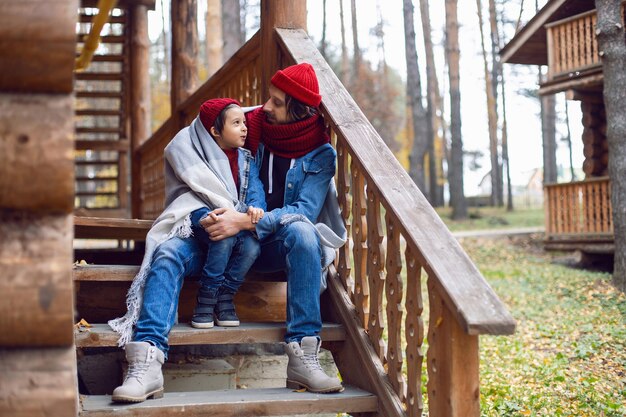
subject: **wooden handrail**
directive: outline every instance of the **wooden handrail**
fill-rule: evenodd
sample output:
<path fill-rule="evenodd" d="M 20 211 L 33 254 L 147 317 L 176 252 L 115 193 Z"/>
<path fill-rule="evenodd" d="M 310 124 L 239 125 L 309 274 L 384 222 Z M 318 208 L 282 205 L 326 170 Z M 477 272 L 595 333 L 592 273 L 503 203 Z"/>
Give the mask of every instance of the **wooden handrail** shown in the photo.
<path fill-rule="evenodd" d="M 373 186 L 387 212 L 393 214 L 393 220 L 397 222 L 407 243 L 418 255 L 423 266 L 430 275 L 437 277 L 440 285 L 444 288 L 451 308 L 468 334 L 513 334 L 515 322 L 504 305 L 490 287 L 432 207 L 411 179 L 330 68 L 303 30 L 277 29 L 279 39 L 296 63 L 306 61 L 314 66 L 320 82 L 320 88 L 323 99 L 322 106 L 328 121 L 341 136 L 342 141 L 363 172 L 369 188 Z"/>

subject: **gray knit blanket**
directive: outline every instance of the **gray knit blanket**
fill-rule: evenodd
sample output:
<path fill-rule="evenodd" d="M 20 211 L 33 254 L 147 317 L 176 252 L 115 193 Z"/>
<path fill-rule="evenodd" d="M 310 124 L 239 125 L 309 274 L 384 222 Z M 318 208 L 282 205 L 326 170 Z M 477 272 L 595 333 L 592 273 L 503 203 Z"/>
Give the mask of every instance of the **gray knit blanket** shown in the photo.
<path fill-rule="evenodd" d="M 134 326 L 138 319 L 142 304 L 144 287 L 154 252 L 158 245 L 173 237 L 187 238 L 192 235 L 190 216 L 191 212 L 202 207 L 212 209 L 223 207 L 245 212 L 245 205 L 238 200 L 237 189 L 232 176 L 227 157 L 207 131 L 197 117 L 189 126 L 182 129 L 165 148 L 165 174 L 166 208 L 154 222 L 146 237 L 145 254 L 139 271 L 132 283 L 126 298 L 127 312 L 124 316 L 107 322 L 120 336 L 117 345 L 122 346 L 131 341 Z"/>

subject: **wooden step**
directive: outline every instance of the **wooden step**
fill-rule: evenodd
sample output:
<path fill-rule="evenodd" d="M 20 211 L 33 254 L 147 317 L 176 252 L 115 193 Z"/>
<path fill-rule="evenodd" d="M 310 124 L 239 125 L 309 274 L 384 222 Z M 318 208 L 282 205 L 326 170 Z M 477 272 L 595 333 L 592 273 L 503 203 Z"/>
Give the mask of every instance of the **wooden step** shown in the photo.
<path fill-rule="evenodd" d="M 100 37 L 100 43 L 115 43 L 120 44 L 125 42 L 125 36 L 121 35 L 105 35 Z M 84 34 L 77 34 L 77 43 L 83 43 L 88 35 Z"/>
<path fill-rule="evenodd" d="M 80 140 L 75 140 L 75 150 L 85 150 L 106 151 L 110 150 L 115 151 L 128 151 L 130 147 L 130 141 L 122 139 L 123 140 L 82 140 L 78 139 Z"/>
<path fill-rule="evenodd" d="M 237 327 L 224 327 L 216 326 L 210 329 L 197 329 L 186 323 L 176 324 L 170 332 L 168 341 L 170 345 L 195 345 L 218 344 L 242 344 L 265 343 L 278 343 L 283 342 L 286 329 L 285 323 L 257 323 L 243 322 Z M 76 346 L 81 348 L 92 347 L 116 347 L 119 335 L 106 324 L 98 323 L 89 328 L 82 327 L 75 330 L 75 340 Z M 325 342 L 335 342 L 345 340 L 346 332 L 342 325 L 334 323 L 324 323 L 320 335 L 321 339 Z"/>
<path fill-rule="evenodd" d="M 123 14 L 122 16 L 109 16 L 107 19 L 107 23 L 116 23 L 114 24 L 126 23 L 126 18 Z M 88 14 L 80 14 L 79 17 L 79 22 L 82 23 L 92 23 L 96 15 Z"/>
<path fill-rule="evenodd" d="M 75 134 L 91 134 L 89 133 L 98 134 L 122 134 L 123 132 L 122 128 L 118 127 L 75 127 Z"/>
<path fill-rule="evenodd" d="M 139 266 L 135 265 L 100 265 L 90 264 L 84 265 L 78 264 L 73 267 L 73 277 L 74 281 L 83 282 L 91 281 L 108 282 L 131 282 L 135 276 L 139 271 Z M 284 272 L 268 274 L 249 272 L 246 276 L 246 281 L 265 282 L 285 281 Z"/>
<path fill-rule="evenodd" d="M 120 99 L 123 97 L 123 93 L 119 91 L 76 91 L 76 98 L 103 98 Z"/>
<path fill-rule="evenodd" d="M 81 396 L 81 409 L 79 417 L 111 417 L 115 416 L 158 417 L 179 415 L 187 417 L 226 416 L 267 416 L 330 413 L 358 413 L 373 412 L 377 410 L 377 399 L 373 394 L 347 385 L 342 393 L 318 394 L 307 392 L 299 392 L 286 388 L 248 389 L 167 393 L 161 399 L 151 400 L 136 404 L 124 405 L 112 403 L 110 396 Z"/>
<path fill-rule="evenodd" d="M 121 73 L 116 73 L 110 72 L 112 73 L 102 72 L 79 72 L 75 74 L 75 80 L 100 81 L 121 81 L 125 75 Z"/>
<path fill-rule="evenodd" d="M 88 217 L 74 216 L 74 222 L 75 238 L 121 239 L 144 240 L 146 235 L 154 220 L 127 219 Z"/>
<path fill-rule="evenodd" d="M 75 115 L 80 116 L 121 116 L 122 114 L 121 110 L 117 109 L 78 109 L 75 111 Z"/>

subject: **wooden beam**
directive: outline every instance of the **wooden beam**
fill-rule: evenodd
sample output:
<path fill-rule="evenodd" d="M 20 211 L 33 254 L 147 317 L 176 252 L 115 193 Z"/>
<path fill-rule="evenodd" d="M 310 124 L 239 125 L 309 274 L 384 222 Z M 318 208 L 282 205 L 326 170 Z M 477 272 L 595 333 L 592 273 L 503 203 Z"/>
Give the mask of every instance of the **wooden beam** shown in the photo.
<path fill-rule="evenodd" d="M 173 117 L 177 116 L 176 112 L 181 103 L 194 92 L 198 84 L 197 59 L 198 49 L 196 0 L 179 0 L 171 4 L 172 61 L 171 82 L 171 109 Z M 179 128 L 184 127 L 179 124 Z"/>
<path fill-rule="evenodd" d="M 439 294 L 439 286 L 429 278 L 428 283 L 429 302 L 430 308 L 428 338 L 429 347 L 427 354 L 429 414 L 440 417 L 480 417 L 479 372 L 479 365 L 478 336 L 468 335 L 460 325 Z"/>
<path fill-rule="evenodd" d="M 146 235 L 151 226 L 154 221 L 148 220 L 87 217 L 76 216 L 74 219 L 75 235 L 76 238 L 121 239 L 145 240 Z"/>
<path fill-rule="evenodd" d="M 300 29 L 307 30 L 306 19 L 307 15 L 306 8 L 306 2 L 299 0 L 261 0 L 261 55 L 263 58 L 263 64 L 261 80 L 262 84 L 262 94 L 266 98 L 270 80 L 274 73 L 283 66 L 277 41 L 274 29 L 279 28 Z"/>
<path fill-rule="evenodd" d="M 73 124 L 73 97 L 65 95 L 34 95 L 0 94 L 0 208 L 70 213 L 73 209 L 74 183 L 74 144 L 72 140 Z"/>
<path fill-rule="evenodd" d="M 0 91 L 39 93 L 70 93 L 73 89 L 73 70 L 76 47 L 76 28 L 78 4 L 77 0 L 48 1 L 44 0 L 3 0 L 0 15 Z"/>
<path fill-rule="evenodd" d="M 76 358 L 74 346 L 65 348 L 17 350 L 13 349 L 0 349 L 0 416 L 23 417 L 75 417 L 78 413 L 78 405 L 76 389 Z"/>
<path fill-rule="evenodd" d="M 71 346 L 73 342 L 72 326 L 73 321 L 72 248 L 72 216 L 24 212 L 9 210 L 0 210 L 0 295 L 0 346 Z"/>
<path fill-rule="evenodd" d="M 131 40 L 130 69 L 131 77 L 130 118 L 131 124 L 130 137 L 132 146 L 131 161 L 131 209 L 132 217 L 140 217 L 142 200 L 141 191 L 141 168 L 140 155 L 137 151 L 142 144 L 147 140 L 151 132 L 150 126 L 151 114 L 149 67 L 149 47 L 147 6 L 137 5 L 131 11 Z"/>

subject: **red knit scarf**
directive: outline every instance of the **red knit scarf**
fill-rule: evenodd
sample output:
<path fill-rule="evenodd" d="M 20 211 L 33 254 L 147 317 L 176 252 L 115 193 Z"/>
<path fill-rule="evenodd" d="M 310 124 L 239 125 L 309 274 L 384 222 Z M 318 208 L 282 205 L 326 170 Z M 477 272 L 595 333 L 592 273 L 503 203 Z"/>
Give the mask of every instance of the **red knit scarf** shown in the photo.
<path fill-rule="evenodd" d="M 237 189 L 239 189 L 238 166 L 238 149 L 223 149 L 223 151 L 226 155 L 228 157 L 231 173 Z"/>
<path fill-rule="evenodd" d="M 271 124 L 267 122 L 262 108 L 258 108 L 253 111 L 247 113 L 248 137 L 245 146 L 255 154 L 259 143 L 263 143 L 271 152 L 281 157 L 288 158 L 298 158 L 331 141 L 326 131 L 323 120 L 318 114 L 298 122 L 286 124 Z"/>

